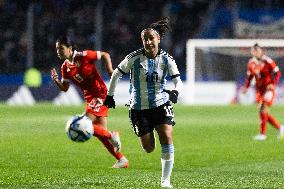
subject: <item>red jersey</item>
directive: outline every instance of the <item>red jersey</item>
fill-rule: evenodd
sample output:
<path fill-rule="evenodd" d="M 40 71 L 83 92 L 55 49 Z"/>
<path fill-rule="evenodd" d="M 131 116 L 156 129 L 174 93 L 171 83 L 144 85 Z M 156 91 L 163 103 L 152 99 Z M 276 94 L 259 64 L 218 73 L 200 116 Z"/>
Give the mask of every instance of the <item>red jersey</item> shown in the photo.
<path fill-rule="evenodd" d="M 260 60 L 256 59 L 255 57 L 250 59 L 247 66 L 247 78 L 245 83 L 245 87 L 248 88 L 252 79 L 255 78 L 256 84 L 256 90 L 263 93 L 267 90 L 266 89 L 267 85 L 271 84 L 276 85 L 278 84 L 281 74 L 279 68 L 276 64 L 274 60 L 273 60 L 269 57 L 264 55 Z"/>
<path fill-rule="evenodd" d="M 65 60 L 61 68 L 62 78 L 68 80 L 70 80 L 82 90 L 84 94 L 85 100 L 89 103 L 94 97 L 97 98 L 105 99 L 107 91 L 107 88 L 103 80 L 99 74 L 96 68 L 94 60 L 95 61 L 96 61 L 100 59 L 100 52 L 98 51 L 86 50 L 82 52 L 74 51 L 73 60 L 71 63 L 69 60 Z"/>

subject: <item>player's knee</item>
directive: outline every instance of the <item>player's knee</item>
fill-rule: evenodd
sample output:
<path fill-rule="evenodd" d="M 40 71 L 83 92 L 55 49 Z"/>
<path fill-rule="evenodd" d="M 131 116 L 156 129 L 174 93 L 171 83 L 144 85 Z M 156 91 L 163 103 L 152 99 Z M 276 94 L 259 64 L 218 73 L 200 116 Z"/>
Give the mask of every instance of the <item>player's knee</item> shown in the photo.
<path fill-rule="evenodd" d="M 144 148 L 144 150 L 146 153 L 150 153 L 154 151 L 154 148 Z"/>
<path fill-rule="evenodd" d="M 150 153 L 154 151 L 155 147 L 155 145 L 149 144 L 145 145 L 142 145 L 143 149 L 146 153 Z"/>
<path fill-rule="evenodd" d="M 170 132 L 164 132 L 166 133 L 161 133 L 159 137 L 160 139 L 160 143 L 163 144 L 168 144 L 172 143 L 173 139 L 172 137 L 172 133 Z"/>

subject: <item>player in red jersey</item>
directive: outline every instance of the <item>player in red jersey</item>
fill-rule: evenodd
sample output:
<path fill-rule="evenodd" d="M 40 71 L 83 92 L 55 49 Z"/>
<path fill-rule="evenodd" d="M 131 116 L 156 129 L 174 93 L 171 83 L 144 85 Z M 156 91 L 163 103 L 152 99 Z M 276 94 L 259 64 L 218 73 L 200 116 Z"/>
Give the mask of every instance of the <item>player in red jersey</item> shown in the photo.
<path fill-rule="evenodd" d="M 283 139 L 284 128 L 280 124 L 273 116 L 269 111 L 269 107 L 272 106 L 275 96 L 275 87 L 278 83 L 281 76 L 281 73 L 278 66 L 277 66 L 276 62 L 269 57 L 265 55 L 263 49 L 256 43 L 251 49 L 251 53 L 253 57 L 249 61 L 247 67 L 247 76 L 243 90 L 244 93 L 246 93 L 251 82 L 254 77 L 256 82 L 255 86 L 256 92 L 256 98 L 257 106 L 259 111 L 260 125 L 260 133 L 253 139 L 258 140 L 264 140 L 267 138 L 266 134 L 267 122 L 268 122 L 279 131 L 278 139 Z"/>
<path fill-rule="evenodd" d="M 109 54 L 105 52 L 99 51 L 86 50 L 81 52 L 75 50 L 74 45 L 67 37 L 62 37 L 56 40 L 56 49 L 58 57 L 64 61 L 61 67 L 62 80 L 60 80 L 57 72 L 54 67 L 51 71 L 51 76 L 54 81 L 60 90 L 66 92 L 68 89 L 71 81 L 81 89 L 84 95 L 86 103 L 86 106 L 84 114 L 88 116 L 93 122 L 94 130 L 94 134 L 104 145 L 108 150 L 118 161 L 113 166 L 113 168 L 128 168 L 128 161 L 122 153 L 120 152 L 121 144 L 119 137 L 119 133 L 114 131 L 110 132 L 107 129 L 107 116 L 108 108 L 102 104 L 106 96 L 107 88 L 103 80 L 96 69 L 95 61 L 102 59 L 105 64 L 108 73 L 111 77 L 113 71 L 112 64 Z"/>

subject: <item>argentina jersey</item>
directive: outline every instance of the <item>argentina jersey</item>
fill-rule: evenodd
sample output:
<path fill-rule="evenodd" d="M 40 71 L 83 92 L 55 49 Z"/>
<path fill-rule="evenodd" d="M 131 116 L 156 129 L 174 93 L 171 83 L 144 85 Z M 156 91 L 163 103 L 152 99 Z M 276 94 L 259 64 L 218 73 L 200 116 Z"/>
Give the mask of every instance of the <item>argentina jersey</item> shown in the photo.
<path fill-rule="evenodd" d="M 126 73 L 130 72 L 130 91 L 131 95 L 130 104 L 130 108 L 138 110 L 149 109 L 157 107 L 164 104 L 168 101 L 168 96 L 164 91 L 166 83 L 166 76 L 169 75 L 173 77 L 179 76 L 180 74 L 177 68 L 175 61 L 169 54 L 164 51 L 160 49 L 156 57 L 152 59 L 146 57 L 143 48 L 133 52 L 126 56 L 126 57 L 118 66 L 119 71 L 126 74 Z"/>

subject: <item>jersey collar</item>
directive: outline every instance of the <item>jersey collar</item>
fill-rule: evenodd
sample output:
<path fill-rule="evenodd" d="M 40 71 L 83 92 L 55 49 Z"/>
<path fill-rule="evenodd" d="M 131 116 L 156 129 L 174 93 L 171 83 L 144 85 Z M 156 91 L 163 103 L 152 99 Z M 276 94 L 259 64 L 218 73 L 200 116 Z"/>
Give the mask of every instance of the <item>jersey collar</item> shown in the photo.
<path fill-rule="evenodd" d="M 70 60 L 66 59 L 66 62 L 71 65 L 74 65 L 75 64 L 74 61 L 75 58 L 78 53 L 78 51 L 74 50 L 72 57 L 72 61 L 68 61 Z"/>
<path fill-rule="evenodd" d="M 154 58 L 150 58 L 146 56 L 146 53 L 144 47 L 142 50 L 142 54 L 148 58 L 150 59 L 154 59 L 159 55 L 160 55 L 162 50 L 161 49 L 161 48 L 158 49 L 158 53 L 157 54 Z"/>

